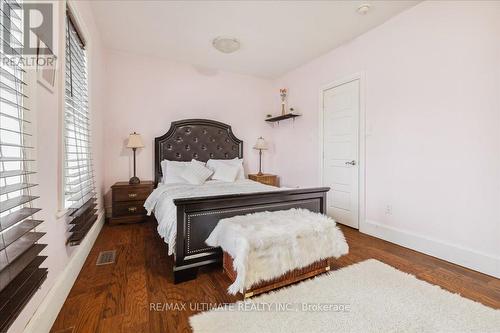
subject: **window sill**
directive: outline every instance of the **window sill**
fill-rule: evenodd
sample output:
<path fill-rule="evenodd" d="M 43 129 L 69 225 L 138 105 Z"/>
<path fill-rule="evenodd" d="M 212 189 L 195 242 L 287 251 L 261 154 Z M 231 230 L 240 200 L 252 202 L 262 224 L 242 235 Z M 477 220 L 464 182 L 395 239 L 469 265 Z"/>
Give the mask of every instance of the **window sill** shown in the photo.
<path fill-rule="evenodd" d="M 61 209 L 57 211 L 55 215 L 56 219 L 59 219 L 63 217 L 68 213 L 68 209 Z"/>

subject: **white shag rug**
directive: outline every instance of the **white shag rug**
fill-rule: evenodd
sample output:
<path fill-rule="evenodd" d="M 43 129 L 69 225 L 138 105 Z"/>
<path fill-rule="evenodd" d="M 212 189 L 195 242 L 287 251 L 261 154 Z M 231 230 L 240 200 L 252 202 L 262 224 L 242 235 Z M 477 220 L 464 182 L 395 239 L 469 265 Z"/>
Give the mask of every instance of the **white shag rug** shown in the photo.
<path fill-rule="evenodd" d="M 241 302 L 192 316 L 189 321 L 195 333 L 222 332 L 354 332 L 366 333 L 373 332 L 389 333 L 394 332 L 475 332 L 479 333 L 500 332 L 500 310 L 496 310 L 444 290 L 378 261 L 371 259 L 318 277 L 293 286 Z"/>

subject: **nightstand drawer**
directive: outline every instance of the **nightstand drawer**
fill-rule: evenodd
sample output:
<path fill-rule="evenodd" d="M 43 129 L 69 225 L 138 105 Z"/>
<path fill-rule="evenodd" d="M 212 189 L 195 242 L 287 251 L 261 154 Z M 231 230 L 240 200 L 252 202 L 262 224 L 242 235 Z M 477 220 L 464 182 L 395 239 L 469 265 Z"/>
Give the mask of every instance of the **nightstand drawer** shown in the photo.
<path fill-rule="evenodd" d="M 273 186 L 277 186 L 275 185 L 276 183 L 274 179 L 266 178 L 268 179 L 262 179 L 259 181 L 263 184 Z"/>
<path fill-rule="evenodd" d="M 142 206 L 144 205 L 144 201 L 131 201 L 129 202 L 119 202 L 113 204 L 112 211 L 112 216 L 115 217 L 125 216 L 140 215 L 146 215 L 146 209 Z"/>
<path fill-rule="evenodd" d="M 154 185 L 152 181 L 142 181 L 141 183 L 132 185 L 127 182 L 117 182 L 112 187 L 112 216 L 110 220 L 110 224 L 134 223 L 143 222 L 149 220 L 148 216 L 146 216 L 146 211 L 143 206 L 145 201 L 153 190 Z"/>
<path fill-rule="evenodd" d="M 132 187 L 114 188 L 113 191 L 113 201 L 116 202 L 131 201 L 135 201 L 146 200 L 151 192 L 151 187 L 136 187 L 130 186 Z"/>

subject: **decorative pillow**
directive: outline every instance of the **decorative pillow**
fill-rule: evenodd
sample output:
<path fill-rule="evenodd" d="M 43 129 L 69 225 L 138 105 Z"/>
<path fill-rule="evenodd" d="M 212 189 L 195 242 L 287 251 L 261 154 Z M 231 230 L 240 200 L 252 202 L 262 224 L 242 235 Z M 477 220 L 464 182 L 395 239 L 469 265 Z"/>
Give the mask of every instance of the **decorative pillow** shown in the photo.
<path fill-rule="evenodd" d="M 186 179 L 182 178 L 182 174 L 187 167 L 194 161 L 199 164 L 205 166 L 205 163 L 198 161 L 194 160 L 190 161 L 176 161 L 164 160 L 161 162 L 161 166 L 163 178 L 163 184 L 183 183 L 187 183 Z"/>
<path fill-rule="evenodd" d="M 212 179 L 217 180 L 219 180 L 227 182 L 233 182 L 235 181 L 239 171 L 239 167 L 236 165 L 226 164 L 222 163 L 217 166 L 217 167 L 213 176 L 212 175 Z"/>
<path fill-rule="evenodd" d="M 238 173 L 236 179 L 238 180 L 245 179 L 244 169 L 243 164 L 243 159 L 236 158 L 234 159 L 229 160 L 219 159 L 212 159 L 208 160 L 206 166 L 215 172 L 217 168 L 221 165 L 228 165 L 237 166 L 238 168 Z"/>
<path fill-rule="evenodd" d="M 213 171 L 205 166 L 205 165 L 193 159 L 190 164 L 185 168 L 181 175 L 181 177 L 191 184 L 198 185 L 202 184 L 212 175 Z"/>

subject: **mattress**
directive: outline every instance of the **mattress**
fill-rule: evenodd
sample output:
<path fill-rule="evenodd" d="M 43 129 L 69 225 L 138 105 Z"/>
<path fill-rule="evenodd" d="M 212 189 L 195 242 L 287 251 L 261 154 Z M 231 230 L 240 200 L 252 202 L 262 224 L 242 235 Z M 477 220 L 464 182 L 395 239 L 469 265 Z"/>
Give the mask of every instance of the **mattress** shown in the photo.
<path fill-rule="evenodd" d="M 244 179 L 233 182 L 226 182 L 214 180 L 208 181 L 201 185 L 181 184 L 159 184 L 147 199 L 144 206 L 149 216 L 153 212 L 158 222 L 157 232 L 168 245 L 168 255 L 175 254 L 175 243 L 177 228 L 177 224 L 176 207 L 173 201 L 177 199 L 195 197 L 206 197 L 218 195 L 251 193 L 286 190 L 283 188 L 279 188 L 262 184 L 248 179 Z"/>

